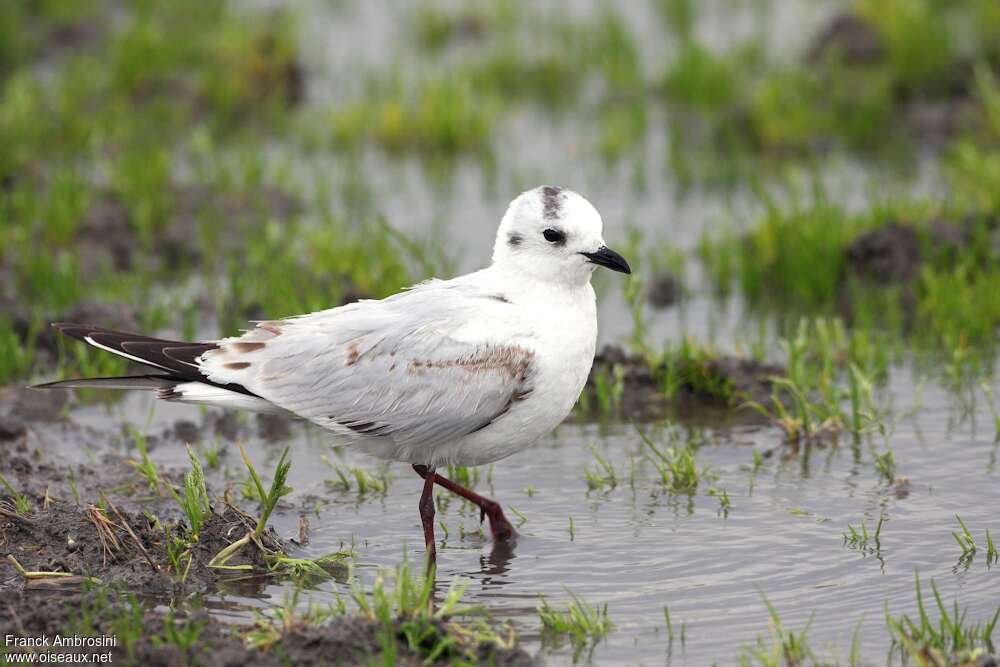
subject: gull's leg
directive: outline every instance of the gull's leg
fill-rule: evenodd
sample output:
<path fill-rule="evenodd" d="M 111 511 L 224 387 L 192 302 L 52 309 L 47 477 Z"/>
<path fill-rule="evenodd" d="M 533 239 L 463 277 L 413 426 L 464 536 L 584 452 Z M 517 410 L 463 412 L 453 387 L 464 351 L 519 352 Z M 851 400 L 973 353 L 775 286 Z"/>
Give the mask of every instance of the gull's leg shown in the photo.
<path fill-rule="evenodd" d="M 435 509 L 433 497 L 433 485 L 434 477 L 433 470 L 423 466 L 413 465 L 414 470 L 424 479 L 423 491 L 418 505 L 423 527 L 428 567 L 432 566 L 436 560 L 436 549 L 434 533 L 434 525 Z"/>
<path fill-rule="evenodd" d="M 494 501 L 479 495 L 473 491 L 435 473 L 425 466 L 413 465 L 414 470 L 425 479 L 425 484 L 429 477 L 437 484 L 476 505 L 481 510 L 481 521 L 487 516 L 490 521 L 490 527 L 494 541 L 505 542 L 513 539 L 516 535 L 514 528 L 506 518 L 500 505 Z"/>

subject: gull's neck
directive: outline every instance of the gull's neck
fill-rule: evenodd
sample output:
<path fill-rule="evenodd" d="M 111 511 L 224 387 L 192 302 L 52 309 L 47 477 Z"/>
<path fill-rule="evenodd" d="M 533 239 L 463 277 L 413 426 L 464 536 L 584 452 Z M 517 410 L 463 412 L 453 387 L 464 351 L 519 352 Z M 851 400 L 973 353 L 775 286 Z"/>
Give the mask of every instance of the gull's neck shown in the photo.
<path fill-rule="evenodd" d="M 560 299 L 576 300 L 580 298 L 585 298 L 589 295 L 592 300 L 593 294 L 589 274 L 584 281 L 576 280 L 559 280 L 543 279 L 519 270 L 515 267 L 501 263 L 494 263 L 481 271 L 482 277 L 489 286 L 501 292 L 526 296 L 535 299 Z"/>

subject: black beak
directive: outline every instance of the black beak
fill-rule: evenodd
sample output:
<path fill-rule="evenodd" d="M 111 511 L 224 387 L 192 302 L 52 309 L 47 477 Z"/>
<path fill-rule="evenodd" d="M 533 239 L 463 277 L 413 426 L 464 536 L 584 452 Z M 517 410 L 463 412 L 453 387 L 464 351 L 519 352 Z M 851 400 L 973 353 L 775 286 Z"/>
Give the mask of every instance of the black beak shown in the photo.
<path fill-rule="evenodd" d="M 579 253 L 587 258 L 589 262 L 598 265 L 608 268 L 614 271 L 631 274 L 631 269 L 627 261 L 618 253 L 605 246 L 592 253 L 584 252 Z"/>

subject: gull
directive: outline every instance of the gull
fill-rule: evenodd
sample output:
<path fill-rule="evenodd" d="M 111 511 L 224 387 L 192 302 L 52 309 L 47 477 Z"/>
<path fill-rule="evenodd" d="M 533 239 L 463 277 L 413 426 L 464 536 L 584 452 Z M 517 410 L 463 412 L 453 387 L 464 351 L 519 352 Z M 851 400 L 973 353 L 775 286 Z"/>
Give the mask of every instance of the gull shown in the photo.
<path fill-rule="evenodd" d="M 336 445 L 346 445 L 381 459 L 408 463 L 424 481 L 419 507 L 429 564 L 435 561 L 433 484 L 437 484 L 480 507 L 480 521 L 488 517 L 494 542 L 514 541 L 516 534 L 499 504 L 436 473 L 439 466 L 479 466 L 503 459 L 534 444 L 560 424 L 575 405 L 591 370 L 597 339 L 596 300 L 590 277 L 598 265 L 630 275 L 628 262 L 604 243 L 602 217 L 584 197 L 564 187 L 542 186 L 522 193 L 511 202 L 499 225 L 489 267 L 448 280 L 432 279 L 380 300 L 368 300 L 285 319 L 258 322 L 240 335 L 209 342 L 180 342 L 71 323 L 52 324 L 63 334 L 156 370 L 144 375 L 57 381 L 37 387 L 153 389 L 162 400 L 282 414 L 307 421 L 334 434 Z"/>

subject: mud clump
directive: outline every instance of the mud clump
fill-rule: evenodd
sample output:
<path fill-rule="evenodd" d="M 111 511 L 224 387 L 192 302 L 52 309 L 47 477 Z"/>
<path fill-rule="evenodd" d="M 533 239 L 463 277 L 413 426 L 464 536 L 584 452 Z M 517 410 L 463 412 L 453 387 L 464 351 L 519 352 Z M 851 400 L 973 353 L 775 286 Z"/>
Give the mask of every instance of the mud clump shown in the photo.
<path fill-rule="evenodd" d="M 13 417 L 5 416 L 0 416 L 0 442 L 21 441 L 26 435 L 27 431 L 24 423 L 20 420 Z"/>
<path fill-rule="evenodd" d="M 909 282 L 917 275 L 922 262 L 921 243 L 916 231 L 912 226 L 891 222 L 883 226 L 858 236 L 847 249 L 845 255 L 849 271 L 860 278 L 884 285 Z"/>
<path fill-rule="evenodd" d="M 784 375 L 785 369 L 779 365 L 740 357 L 713 354 L 695 357 L 669 357 L 651 361 L 639 354 L 630 353 L 620 346 L 606 345 L 596 356 L 585 392 L 595 393 L 599 385 L 613 384 L 620 395 L 618 409 L 622 415 L 632 418 L 650 418 L 681 407 L 685 413 L 705 409 L 737 407 L 748 401 L 768 402 L 774 388 L 772 378 Z"/>
<path fill-rule="evenodd" d="M 0 553 L 12 556 L 28 571 L 58 572 L 99 579 L 103 583 L 124 585 L 133 590 L 154 591 L 201 590 L 214 583 L 218 575 L 207 566 L 212 557 L 253 528 L 253 523 L 244 515 L 229 507 L 221 514 L 211 514 L 191 547 L 191 566 L 183 573 L 171 572 L 168 546 L 173 538 L 181 539 L 187 529 L 180 523 L 165 525 L 145 514 L 131 513 L 113 508 L 105 512 L 92 505 L 81 508 L 62 501 L 43 502 L 48 507 L 22 516 L 12 511 L 13 504 L 0 505 Z M 247 548 L 228 563 L 234 565 L 248 564 L 264 570 L 263 558 L 257 549 Z M 0 581 L 11 580 L 26 584 L 14 577 L 16 568 L 12 562 L 5 561 L 0 564 Z M 265 532 L 262 541 L 271 548 L 281 548 L 280 540 L 271 532 Z"/>
<path fill-rule="evenodd" d="M 980 261 L 993 262 L 1000 261 L 1000 226 L 997 221 L 971 216 L 955 222 L 937 218 L 925 223 L 913 224 L 892 220 L 881 226 L 857 235 L 844 251 L 844 265 L 839 300 L 843 311 L 850 313 L 854 295 L 851 291 L 852 282 L 879 287 L 898 287 L 900 291 L 900 304 L 903 313 L 911 323 L 915 316 L 917 283 L 922 270 L 928 265 L 948 269 L 955 267 L 970 257 L 976 257 Z"/>
<path fill-rule="evenodd" d="M 858 15 L 850 12 L 844 12 L 835 15 L 830 21 L 817 35 L 808 51 L 807 60 L 813 63 L 820 62 L 829 58 L 838 58 L 846 64 L 857 65 L 866 65 L 881 62 L 886 58 L 887 52 L 880 36 L 870 24 Z"/>
<path fill-rule="evenodd" d="M 647 300 L 654 308 L 665 309 L 677 303 L 680 299 L 682 295 L 682 289 L 680 281 L 673 275 L 669 273 L 662 273 L 654 277 L 647 291 Z"/>
<path fill-rule="evenodd" d="M 773 378 L 785 376 L 786 370 L 781 365 L 745 358 L 725 355 L 708 361 L 703 368 L 710 377 L 718 378 L 727 391 L 721 396 L 715 395 L 715 399 L 723 399 L 725 403 L 731 406 L 748 401 L 766 403 L 771 397 L 774 390 Z M 697 385 L 688 389 L 697 395 L 698 391 Z M 710 394 L 704 398 L 714 397 Z"/>

